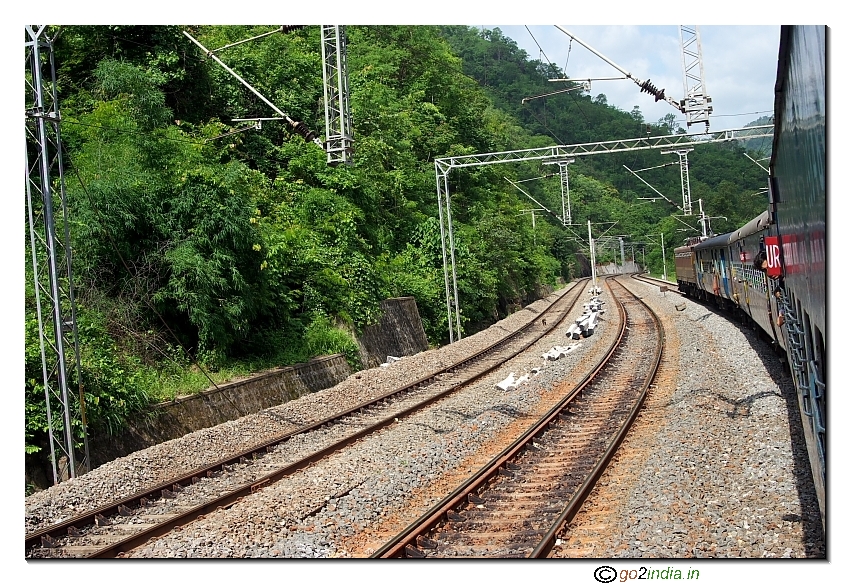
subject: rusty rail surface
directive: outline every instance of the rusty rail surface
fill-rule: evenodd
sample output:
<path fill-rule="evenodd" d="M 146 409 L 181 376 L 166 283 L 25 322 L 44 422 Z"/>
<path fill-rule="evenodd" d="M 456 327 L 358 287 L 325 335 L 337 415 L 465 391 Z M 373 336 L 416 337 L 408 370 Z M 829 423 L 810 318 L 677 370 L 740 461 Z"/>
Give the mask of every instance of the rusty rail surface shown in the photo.
<path fill-rule="evenodd" d="M 86 558 L 112 558 L 214 510 L 228 507 L 240 499 L 341 449 L 360 439 L 412 414 L 485 376 L 556 329 L 582 295 L 588 282 L 585 279 L 563 294 L 526 324 L 493 344 L 459 361 L 404 386 L 357 405 L 345 411 L 286 433 L 220 461 L 203 467 L 125 498 L 27 535 L 25 542 L 25 553 L 39 545 L 46 549 L 61 547 L 61 538 L 81 536 L 80 529 L 94 524 L 108 526 L 112 516 L 128 516 L 160 499 L 175 497 L 180 490 L 205 478 L 214 478 L 235 464 L 248 463 L 256 459 L 292 437 L 330 425 L 398 397 L 443 380 L 438 377 L 450 373 L 456 373 L 468 368 L 517 339 L 556 308 L 565 305 L 560 316 L 518 349 L 457 384 L 390 417 L 373 424 L 326 447 L 230 492 L 173 516 L 148 528 L 88 554 Z"/>
<path fill-rule="evenodd" d="M 591 466 L 590 471 L 584 470 L 584 479 L 570 494 L 568 501 L 554 520 L 549 519 L 548 528 L 535 528 L 534 519 L 523 519 L 524 533 L 518 536 L 506 531 L 479 537 L 462 532 L 465 524 L 471 524 L 473 528 L 491 528 L 487 521 L 500 522 L 488 516 L 487 504 L 493 506 L 497 514 L 521 515 L 525 500 L 542 496 L 539 492 L 511 498 L 511 493 L 495 493 L 495 486 L 523 481 L 534 481 L 534 472 L 540 470 L 529 461 L 539 452 L 560 451 L 562 446 L 544 449 L 539 445 L 553 429 L 556 434 L 563 419 L 580 419 L 569 408 L 581 408 L 578 402 L 612 363 L 628 335 L 628 317 L 621 301 L 618 306 L 621 316 L 621 327 L 616 341 L 597 367 L 587 375 L 538 421 L 476 473 L 374 553 L 373 558 L 421 558 L 431 556 L 452 556 L 452 543 L 459 541 L 461 547 L 476 550 L 475 556 L 492 556 L 491 551 L 502 556 L 517 556 L 519 552 L 528 557 L 539 557 L 548 555 L 555 543 L 557 533 L 573 518 L 623 440 L 645 399 L 661 358 L 664 332 L 656 315 L 642 302 L 618 283 L 633 300 L 642 304 L 652 321 L 656 346 L 655 353 L 635 398 L 631 397 L 626 418 L 613 436 L 602 454 L 588 463 L 584 460 L 572 460 L 564 467 Z M 545 458 L 546 472 L 551 473 L 556 460 Z M 492 548 L 494 538 L 503 539 L 501 550 Z M 499 498 L 509 498 L 511 503 L 503 507 L 498 504 Z M 536 537 L 537 543 L 529 546 L 528 537 Z M 550 487 L 554 487 L 554 478 L 544 477 L 543 481 L 551 479 Z M 487 538 L 487 545 L 480 542 Z"/>

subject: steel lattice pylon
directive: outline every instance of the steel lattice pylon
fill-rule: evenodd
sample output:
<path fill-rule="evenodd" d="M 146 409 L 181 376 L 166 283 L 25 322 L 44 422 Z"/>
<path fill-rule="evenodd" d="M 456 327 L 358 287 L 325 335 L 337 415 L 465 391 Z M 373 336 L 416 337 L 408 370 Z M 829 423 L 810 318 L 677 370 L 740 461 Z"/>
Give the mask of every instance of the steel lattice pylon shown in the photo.
<path fill-rule="evenodd" d="M 687 127 L 699 123 L 705 123 L 705 131 L 709 132 L 709 116 L 712 112 L 711 99 L 707 93 L 703 63 L 699 28 L 694 25 L 680 25 L 680 38 L 682 54 L 685 97 L 682 101 L 683 106 L 682 110 L 686 115 Z"/>
<path fill-rule="evenodd" d="M 692 207 L 692 202 L 690 189 L 688 153 L 694 150 L 691 148 L 682 148 L 673 150 L 660 152 L 663 154 L 675 153 L 679 156 L 679 161 L 681 181 L 682 197 L 683 203 L 682 208 L 684 216 L 689 216 L 693 214 Z"/>
<path fill-rule="evenodd" d="M 34 291 L 38 320 L 51 459 L 54 483 L 84 473 L 89 466 L 89 457 L 83 394 L 81 381 L 75 306 L 71 266 L 71 254 L 59 125 L 60 119 L 57 96 L 53 43 L 47 36 L 45 26 L 25 26 L 25 162 L 26 202 L 34 282 Z M 75 381 L 79 396 L 76 400 L 70 392 Z M 61 232 L 57 233 L 55 218 L 59 213 Z M 59 202 L 54 199 L 54 190 L 58 190 Z"/>
<path fill-rule="evenodd" d="M 556 162 L 565 160 L 569 157 L 642 150 L 669 148 L 686 149 L 696 145 L 766 137 L 772 137 L 773 125 L 764 125 L 745 128 L 724 130 L 710 134 L 680 134 L 569 145 L 561 145 L 530 149 L 455 156 L 435 159 L 436 182 L 448 319 L 449 337 L 451 343 L 462 337 L 455 254 L 455 245 L 451 209 L 451 198 L 448 179 L 451 169 L 526 161 Z M 454 309 L 454 326 L 452 314 Z"/>
<path fill-rule="evenodd" d="M 565 226 L 572 225 L 572 218 L 569 194 L 569 179 L 568 168 L 569 164 L 575 162 L 574 158 L 569 159 L 558 162 L 561 186 L 562 202 L 562 224 Z"/>
<path fill-rule="evenodd" d="M 326 126 L 326 139 L 325 146 L 328 164 L 352 163 L 352 146 L 353 138 L 349 108 L 349 92 L 346 59 L 346 43 L 344 26 L 336 25 L 321 25 L 324 91 Z"/>

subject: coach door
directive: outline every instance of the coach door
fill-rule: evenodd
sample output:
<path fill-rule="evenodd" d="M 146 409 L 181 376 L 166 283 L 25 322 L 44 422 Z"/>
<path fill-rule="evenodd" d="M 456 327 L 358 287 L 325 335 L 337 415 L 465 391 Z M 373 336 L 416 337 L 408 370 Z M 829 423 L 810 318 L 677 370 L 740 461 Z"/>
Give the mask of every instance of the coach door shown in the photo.
<path fill-rule="evenodd" d="M 729 288 L 728 271 L 727 263 L 726 265 L 725 251 L 724 248 L 719 250 L 720 260 L 720 273 L 722 280 L 723 289 L 725 293 L 725 298 L 732 298 Z"/>

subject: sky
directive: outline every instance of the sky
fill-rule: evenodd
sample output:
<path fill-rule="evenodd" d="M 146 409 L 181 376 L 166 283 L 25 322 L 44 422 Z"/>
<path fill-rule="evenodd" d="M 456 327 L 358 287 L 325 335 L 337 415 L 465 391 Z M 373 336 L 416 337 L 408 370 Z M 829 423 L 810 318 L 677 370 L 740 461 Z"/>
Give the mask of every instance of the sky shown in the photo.
<path fill-rule="evenodd" d="M 705 77 L 705 90 L 712 101 L 713 111 L 710 117 L 711 131 L 740 128 L 762 116 L 772 115 L 780 30 L 779 26 L 749 26 L 716 25 L 699 27 Z M 635 26 L 624 25 L 600 26 L 562 24 L 558 25 L 641 81 L 649 79 L 668 96 L 678 101 L 685 95 L 679 25 Z M 514 40 L 531 58 L 555 64 L 572 79 L 592 79 L 624 76 L 621 72 L 553 25 L 498 25 L 504 35 Z M 606 94 L 608 104 L 628 112 L 638 105 L 647 123 L 653 123 L 672 112 L 685 130 L 692 133 L 705 131 L 705 123 L 693 124 L 689 130 L 685 123 L 685 116 L 666 101 L 656 102 L 654 97 L 641 91 L 638 85 L 630 79 L 591 81 L 590 95 Z M 553 83 L 553 91 L 559 87 Z"/>

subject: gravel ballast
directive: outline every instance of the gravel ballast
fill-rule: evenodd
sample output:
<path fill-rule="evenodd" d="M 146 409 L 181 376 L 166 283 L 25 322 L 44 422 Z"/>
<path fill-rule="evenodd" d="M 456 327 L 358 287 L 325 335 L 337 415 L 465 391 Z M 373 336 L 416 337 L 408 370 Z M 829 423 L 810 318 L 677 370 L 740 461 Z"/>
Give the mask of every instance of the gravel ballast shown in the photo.
<path fill-rule="evenodd" d="M 805 448 L 793 384 L 778 355 L 754 331 L 726 320 L 730 312 L 716 312 L 672 293 L 662 295 L 655 286 L 629 281 L 625 282 L 661 315 L 667 332 L 665 370 L 626 441 L 556 549 L 558 557 L 661 558 L 775 558 L 824 558 L 825 548 L 820 518 Z"/>
<path fill-rule="evenodd" d="M 557 549 L 558 556 L 611 557 L 823 557 L 823 538 L 790 378 L 768 346 L 724 317 L 672 293 L 661 296 L 656 286 L 624 281 L 661 315 L 667 335 L 665 370 L 617 459 L 611 464 Z M 516 388 L 504 392 L 495 386 L 506 374 L 493 374 L 474 385 L 246 498 L 129 553 L 130 557 L 365 557 L 474 471 L 483 458 L 509 434 L 519 434 L 571 379 L 577 381 L 590 366 L 594 351 L 611 342 L 618 318 L 614 310 L 607 310 L 595 335 L 580 340 L 580 347 L 559 361 L 544 363 L 540 355 L 553 346 L 572 343 L 563 334 L 575 316 L 568 317 L 561 328 L 511 365 L 517 376 L 536 367 L 541 371 Z M 389 366 L 360 372 L 333 388 L 121 458 L 26 499 L 26 531 L 30 532 L 210 463 L 300 425 L 314 421 L 423 376 L 490 343 L 531 319 L 562 290 L 479 333 L 449 346 L 402 359 Z M 301 436 L 288 447 L 310 449 L 309 436 Z"/>

